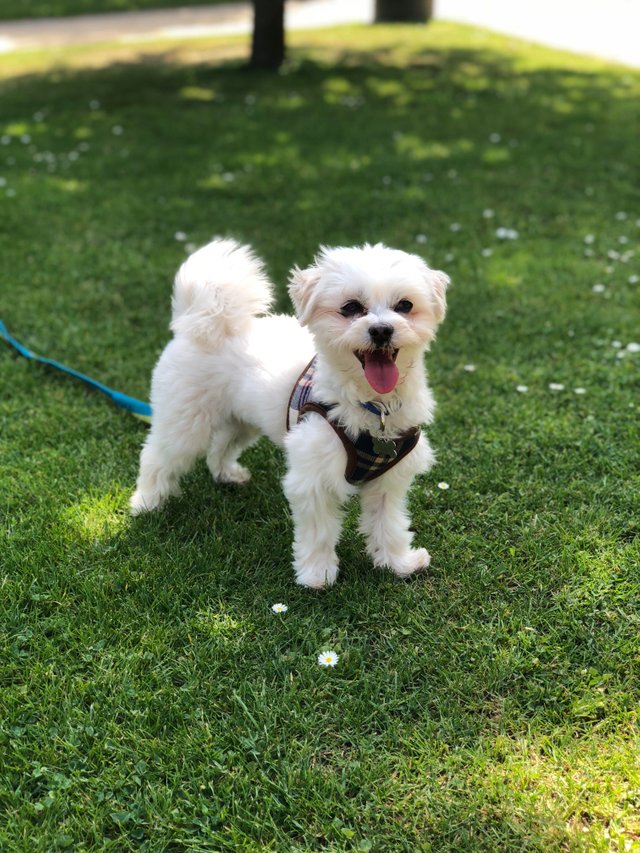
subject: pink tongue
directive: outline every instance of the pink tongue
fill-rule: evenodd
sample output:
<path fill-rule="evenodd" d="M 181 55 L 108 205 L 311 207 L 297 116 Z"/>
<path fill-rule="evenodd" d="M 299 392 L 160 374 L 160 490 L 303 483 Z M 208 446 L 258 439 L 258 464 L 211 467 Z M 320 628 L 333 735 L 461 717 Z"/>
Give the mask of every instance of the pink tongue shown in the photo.
<path fill-rule="evenodd" d="M 371 387 L 378 393 L 390 393 L 395 387 L 399 378 L 399 372 L 393 360 L 382 351 L 364 352 L 364 358 L 365 362 L 364 369 L 365 376 Z"/>

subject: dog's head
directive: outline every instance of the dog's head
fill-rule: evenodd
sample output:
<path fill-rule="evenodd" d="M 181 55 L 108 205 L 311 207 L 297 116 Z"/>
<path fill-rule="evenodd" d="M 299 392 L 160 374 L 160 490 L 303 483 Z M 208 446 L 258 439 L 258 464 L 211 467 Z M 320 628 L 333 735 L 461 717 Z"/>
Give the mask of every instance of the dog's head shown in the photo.
<path fill-rule="evenodd" d="M 377 244 L 354 248 L 322 248 L 313 265 L 305 270 L 294 268 L 288 287 L 300 323 L 308 326 L 316 341 L 318 352 L 328 356 L 337 367 L 352 376 L 358 370 L 372 389 L 379 394 L 391 393 L 408 370 L 415 365 L 433 339 L 446 310 L 446 288 L 450 280 L 444 272 L 430 269 L 420 257 Z"/>

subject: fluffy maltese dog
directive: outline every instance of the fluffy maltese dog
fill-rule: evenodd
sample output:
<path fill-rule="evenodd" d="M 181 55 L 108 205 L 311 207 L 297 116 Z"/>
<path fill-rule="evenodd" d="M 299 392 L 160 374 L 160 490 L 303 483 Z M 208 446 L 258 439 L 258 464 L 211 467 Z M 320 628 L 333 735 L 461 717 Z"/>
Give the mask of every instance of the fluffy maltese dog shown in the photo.
<path fill-rule="evenodd" d="M 413 548 L 406 494 L 415 475 L 429 470 L 435 457 L 420 425 L 431 423 L 435 404 L 427 382 L 423 357 L 445 315 L 447 275 L 429 268 L 420 257 L 379 244 L 353 248 L 322 248 L 311 267 L 293 270 L 288 288 L 298 317 L 268 314 L 273 292 L 261 261 L 248 248 L 230 240 L 215 240 L 190 256 L 177 272 L 173 294 L 171 328 L 174 334 L 154 369 L 151 388 L 152 424 L 141 454 L 137 488 L 130 501 L 133 515 L 160 508 L 169 496 L 178 494 L 180 477 L 203 455 L 215 480 L 223 483 L 246 484 L 251 474 L 237 459 L 262 433 L 286 451 L 287 471 L 283 484 L 294 523 L 293 567 L 298 584 L 318 589 L 335 583 L 338 572 L 337 548 L 344 502 L 359 491 L 361 507 L 360 528 L 373 563 L 405 578 L 429 566 L 430 554 L 423 548 Z"/>

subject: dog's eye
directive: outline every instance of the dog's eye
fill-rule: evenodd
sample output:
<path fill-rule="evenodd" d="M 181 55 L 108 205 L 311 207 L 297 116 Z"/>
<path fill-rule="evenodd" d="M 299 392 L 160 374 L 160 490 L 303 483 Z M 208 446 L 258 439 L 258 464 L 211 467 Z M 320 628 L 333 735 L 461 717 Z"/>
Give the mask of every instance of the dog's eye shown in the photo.
<path fill-rule="evenodd" d="M 395 307 L 395 313 L 402 313 L 409 314 L 413 308 L 413 303 L 406 299 L 402 299 Z"/>
<path fill-rule="evenodd" d="M 362 304 L 356 300 L 351 300 L 343 305 L 340 311 L 343 317 L 353 317 L 366 314 L 366 310 Z"/>

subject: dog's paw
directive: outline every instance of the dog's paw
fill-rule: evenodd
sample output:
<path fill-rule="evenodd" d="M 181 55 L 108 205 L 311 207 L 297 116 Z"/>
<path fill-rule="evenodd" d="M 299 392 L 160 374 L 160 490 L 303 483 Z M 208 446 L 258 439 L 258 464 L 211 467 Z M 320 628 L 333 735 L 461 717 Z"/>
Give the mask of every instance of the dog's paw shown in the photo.
<path fill-rule="evenodd" d="M 144 513 L 160 509 L 164 502 L 163 498 L 157 494 L 147 495 L 143 494 L 139 489 L 132 496 L 129 503 L 131 516 L 137 516 Z"/>
<path fill-rule="evenodd" d="M 241 485 L 245 484 L 251 480 L 251 472 L 243 466 L 237 463 L 233 463 L 214 474 L 215 480 L 221 483 Z"/>
<path fill-rule="evenodd" d="M 396 576 L 402 578 L 406 578 L 418 572 L 426 570 L 430 564 L 431 560 L 431 556 L 425 548 L 411 549 L 400 559 L 394 560 L 390 567 Z"/>
<path fill-rule="evenodd" d="M 296 581 L 299 585 L 314 589 L 322 589 L 334 584 L 336 580 L 338 572 L 338 566 L 335 564 L 321 564 L 305 563 L 304 565 L 294 564 L 294 569 Z"/>

